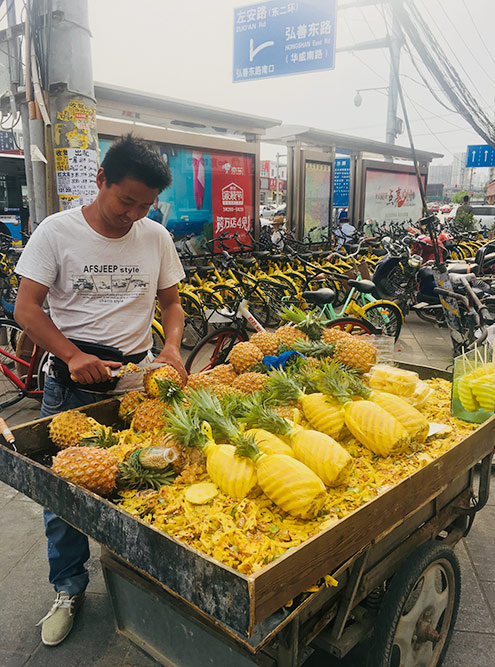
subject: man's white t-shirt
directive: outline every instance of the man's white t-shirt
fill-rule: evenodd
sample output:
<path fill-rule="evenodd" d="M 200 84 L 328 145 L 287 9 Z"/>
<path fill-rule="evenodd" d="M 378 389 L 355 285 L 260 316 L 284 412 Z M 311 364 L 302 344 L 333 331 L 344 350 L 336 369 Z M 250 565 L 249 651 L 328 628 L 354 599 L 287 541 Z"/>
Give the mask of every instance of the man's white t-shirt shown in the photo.
<path fill-rule="evenodd" d="M 165 228 L 149 218 L 138 219 L 124 237 L 114 239 L 101 236 L 86 222 L 80 207 L 48 216 L 36 229 L 23 252 L 16 267 L 17 273 L 49 288 L 48 299 L 51 318 L 62 333 L 69 338 L 114 346 L 120 349 L 124 355 L 136 354 L 150 349 L 152 345 L 151 327 L 157 290 L 169 288 L 184 278 L 184 272 L 171 237 Z"/>

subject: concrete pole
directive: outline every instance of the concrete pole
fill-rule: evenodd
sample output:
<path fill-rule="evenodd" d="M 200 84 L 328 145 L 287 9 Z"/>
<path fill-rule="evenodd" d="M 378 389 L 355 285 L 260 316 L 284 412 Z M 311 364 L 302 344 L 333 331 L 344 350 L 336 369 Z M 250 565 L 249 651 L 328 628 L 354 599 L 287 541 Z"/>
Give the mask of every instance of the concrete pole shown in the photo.
<path fill-rule="evenodd" d="M 397 133 L 398 86 L 397 76 L 400 70 L 400 57 L 402 44 L 402 40 L 400 26 L 397 15 L 392 4 L 392 25 L 389 50 L 390 56 L 389 88 L 388 97 L 387 121 L 386 130 L 386 143 L 395 144 Z"/>
<path fill-rule="evenodd" d="M 97 193 L 95 178 L 98 166 L 98 143 L 96 125 L 96 104 L 94 93 L 87 0 L 52 0 L 49 71 L 49 102 L 52 125 L 52 148 L 49 160 L 52 165 L 54 195 L 57 211 L 88 204 L 93 201 Z"/>

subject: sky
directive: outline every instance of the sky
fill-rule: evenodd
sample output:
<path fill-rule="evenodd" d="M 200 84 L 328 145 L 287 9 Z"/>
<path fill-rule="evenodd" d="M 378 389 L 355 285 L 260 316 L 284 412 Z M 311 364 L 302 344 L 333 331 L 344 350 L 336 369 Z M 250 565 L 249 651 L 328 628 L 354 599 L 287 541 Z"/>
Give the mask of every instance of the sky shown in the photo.
<path fill-rule="evenodd" d="M 387 105 L 386 90 L 363 92 L 361 107 L 354 106 L 356 89 L 388 86 L 389 64 L 388 53 L 384 50 L 337 53 L 335 70 L 239 83 L 232 83 L 233 9 L 250 3 L 233 0 L 88 0 L 94 76 L 97 81 L 281 120 L 285 123 L 302 125 L 384 141 Z M 482 107 L 492 116 L 495 112 L 495 44 L 492 34 L 495 23 L 495 3 L 491 0 L 414 0 L 451 61 Z M 407 107 L 417 148 L 445 154 L 434 164 L 451 163 L 454 154 L 465 150 L 468 144 L 484 143 L 458 113 L 450 113 L 436 101 L 421 80 L 404 49 L 401 60 L 401 81 L 406 95 Z M 386 36 L 385 24 L 380 5 L 340 10 L 337 21 L 337 48 Z M 275 149 L 264 146 L 261 157 L 271 157 Z M 397 138 L 397 144 L 408 145 L 407 134 Z M 352 0 L 338 0 L 340 8 Z M 436 82 L 431 81 L 432 88 L 438 89 Z"/>

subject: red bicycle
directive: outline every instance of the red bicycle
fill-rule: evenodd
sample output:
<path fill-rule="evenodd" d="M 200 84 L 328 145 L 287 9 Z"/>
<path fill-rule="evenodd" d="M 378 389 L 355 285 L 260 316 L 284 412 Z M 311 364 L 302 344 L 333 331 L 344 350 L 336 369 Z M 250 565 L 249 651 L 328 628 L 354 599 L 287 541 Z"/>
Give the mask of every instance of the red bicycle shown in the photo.
<path fill-rule="evenodd" d="M 6 319 L 0 319 L 0 368 L 2 372 L 0 376 L 0 410 L 15 404 L 26 397 L 33 398 L 41 400 L 46 374 L 43 369 L 47 360 L 48 353 L 32 343 L 22 329 L 14 320 Z"/>

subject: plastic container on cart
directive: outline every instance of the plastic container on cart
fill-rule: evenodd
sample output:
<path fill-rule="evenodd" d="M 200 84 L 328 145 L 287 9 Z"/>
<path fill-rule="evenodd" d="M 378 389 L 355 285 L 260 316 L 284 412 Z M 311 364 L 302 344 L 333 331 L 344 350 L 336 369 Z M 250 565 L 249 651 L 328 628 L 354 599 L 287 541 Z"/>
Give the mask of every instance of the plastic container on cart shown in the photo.
<path fill-rule="evenodd" d="M 457 357 L 454 362 L 451 408 L 452 415 L 467 422 L 482 423 L 495 413 L 495 374 L 494 349 L 492 345 L 488 343 Z"/>

